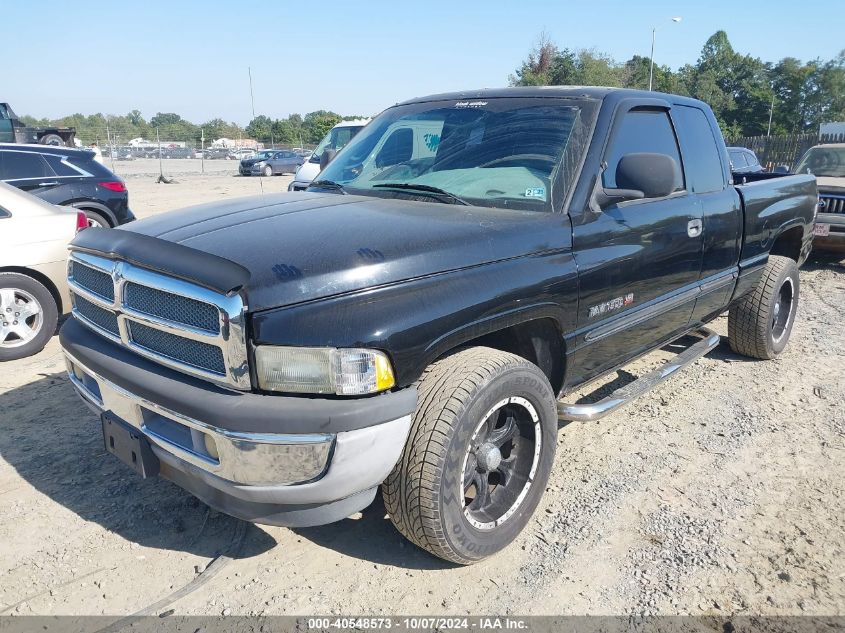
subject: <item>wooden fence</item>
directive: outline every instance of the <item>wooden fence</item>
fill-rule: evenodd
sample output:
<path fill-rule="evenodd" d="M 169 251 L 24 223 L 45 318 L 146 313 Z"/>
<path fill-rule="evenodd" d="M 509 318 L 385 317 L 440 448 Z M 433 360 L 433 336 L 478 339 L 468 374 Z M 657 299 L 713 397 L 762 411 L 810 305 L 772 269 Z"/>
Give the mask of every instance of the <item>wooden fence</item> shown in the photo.
<path fill-rule="evenodd" d="M 794 168 L 801 157 L 807 150 L 817 144 L 845 142 L 845 134 L 832 135 L 803 134 L 797 135 L 742 137 L 730 138 L 726 139 L 727 145 L 748 148 L 755 152 L 761 164 L 769 170 L 785 164 L 790 170 Z"/>

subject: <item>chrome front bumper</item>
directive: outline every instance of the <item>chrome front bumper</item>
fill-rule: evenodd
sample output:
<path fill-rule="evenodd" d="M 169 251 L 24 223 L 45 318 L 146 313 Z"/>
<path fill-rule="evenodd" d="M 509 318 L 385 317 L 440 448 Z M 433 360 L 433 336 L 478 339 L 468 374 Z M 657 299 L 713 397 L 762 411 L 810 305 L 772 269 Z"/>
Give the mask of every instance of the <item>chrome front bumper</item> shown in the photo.
<path fill-rule="evenodd" d="M 327 469 L 336 438 L 335 434 L 255 434 L 235 432 L 217 428 L 167 409 L 127 391 L 93 372 L 72 356 L 66 352 L 66 361 L 70 380 L 78 393 L 96 415 L 109 411 L 126 423 L 140 431 L 158 449 L 213 475 L 228 481 L 248 485 L 282 485 L 299 484 L 320 478 Z"/>

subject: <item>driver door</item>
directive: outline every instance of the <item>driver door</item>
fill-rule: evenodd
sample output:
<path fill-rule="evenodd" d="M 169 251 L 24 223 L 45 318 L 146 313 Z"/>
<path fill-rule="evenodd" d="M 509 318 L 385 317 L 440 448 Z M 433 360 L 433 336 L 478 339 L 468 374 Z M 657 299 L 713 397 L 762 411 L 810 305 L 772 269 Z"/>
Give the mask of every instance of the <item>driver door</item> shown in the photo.
<path fill-rule="evenodd" d="M 661 198 L 631 200 L 610 205 L 599 212 L 588 210 L 573 222 L 574 252 L 579 271 L 578 333 L 574 342 L 575 350 L 570 362 L 582 379 L 588 379 L 615 367 L 682 332 L 688 326 L 698 291 L 698 282 L 703 257 L 702 208 L 696 196 L 687 190 L 678 142 L 667 108 L 641 107 L 630 104 L 617 113 L 603 160 L 603 187 L 615 188 L 615 168 L 624 154 L 644 152 L 666 154 L 676 161 L 680 175 L 671 194 Z"/>

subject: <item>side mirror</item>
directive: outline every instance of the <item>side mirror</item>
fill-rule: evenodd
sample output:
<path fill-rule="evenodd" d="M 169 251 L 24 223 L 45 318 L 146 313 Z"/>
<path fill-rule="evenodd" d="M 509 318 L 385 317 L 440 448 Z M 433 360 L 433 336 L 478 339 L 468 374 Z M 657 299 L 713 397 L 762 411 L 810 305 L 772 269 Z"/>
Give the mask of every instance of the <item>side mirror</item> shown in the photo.
<path fill-rule="evenodd" d="M 325 149 L 320 158 L 320 169 L 321 171 L 336 157 L 337 151 L 333 149 Z"/>
<path fill-rule="evenodd" d="M 616 170 L 616 188 L 599 188 L 596 195 L 596 202 L 600 208 L 627 200 L 647 198 L 660 198 L 670 195 L 675 189 L 676 184 L 679 180 L 680 169 L 675 160 L 668 155 L 655 153 L 629 153 L 621 157 Z"/>
<path fill-rule="evenodd" d="M 789 172 L 789 167 L 786 165 L 778 165 L 773 171 L 773 173 L 782 174 L 788 174 Z"/>

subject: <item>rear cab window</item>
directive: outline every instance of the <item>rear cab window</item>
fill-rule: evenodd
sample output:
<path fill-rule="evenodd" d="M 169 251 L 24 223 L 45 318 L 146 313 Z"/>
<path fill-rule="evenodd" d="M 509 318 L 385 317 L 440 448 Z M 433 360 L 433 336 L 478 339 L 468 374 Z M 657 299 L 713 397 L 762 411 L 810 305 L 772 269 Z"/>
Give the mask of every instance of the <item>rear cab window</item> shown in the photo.
<path fill-rule="evenodd" d="M 683 155 L 688 187 L 693 193 L 705 193 L 721 191 L 727 186 L 718 142 L 708 119 L 702 110 L 694 106 L 674 105 L 671 111 L 671 116 L 677 123 Z"/>

